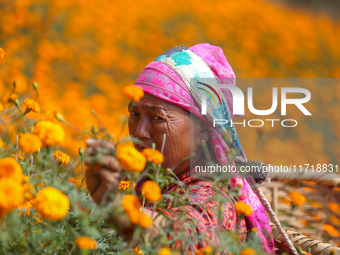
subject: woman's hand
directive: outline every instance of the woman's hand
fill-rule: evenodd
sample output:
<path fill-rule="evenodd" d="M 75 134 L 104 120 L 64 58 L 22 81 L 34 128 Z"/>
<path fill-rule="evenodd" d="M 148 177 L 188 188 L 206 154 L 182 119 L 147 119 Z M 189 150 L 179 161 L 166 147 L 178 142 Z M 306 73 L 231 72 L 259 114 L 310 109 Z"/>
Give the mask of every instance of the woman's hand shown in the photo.
<path fill-rule="evenodd" d="M 121 167 L 118 161 L 113 155 L 115 151 L 115 146 L 111 142 L 102 139 L 98 140 L 92 139 L 87 139 L 86 142 L 87 147 L 85 151 L 86 155 L 90 157 L 85 160 L 85 164 L 89 167 L 87 172 L 86 181 L 88 189 L 92 197 L 96 203 L 100 203 L 102 201 L 107 199 L 111 193 L 117 194 L 119 188 Z"/>

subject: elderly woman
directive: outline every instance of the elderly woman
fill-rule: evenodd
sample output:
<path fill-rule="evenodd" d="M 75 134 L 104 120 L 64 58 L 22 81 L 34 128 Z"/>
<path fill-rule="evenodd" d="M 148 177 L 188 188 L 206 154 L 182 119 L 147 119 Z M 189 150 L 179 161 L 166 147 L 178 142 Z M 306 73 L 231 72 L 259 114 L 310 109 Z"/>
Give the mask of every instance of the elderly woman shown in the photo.
<path fill-rule="evenodd" d="M 200 82 L 191 83 L 189 79 L 210 78 L 216 83 L 233 84 L 235 76 L 222 51 L 219 47 L 206 44 L 199 44 L 189 48 L 179 46 L 169 50 L 147 65 L 138 78 L 134 85 L 143 89 L 145 96 L 135 104 L 129 104 L 130 115 L 128 121 L 130 135 L 142 141 L 134 146 L 141 152 L 144 148 L 151 148 L 154 142 L 156 149 L 161 150 L 164 134 L 166 134 L 166 145 L 163 152 L 164 158 L 163 168 L 173 168 L 175 173 L 184 186 L 185 190 L 189 191 L 191 204 L 176 207 L 169 205 L 164 215 L 174 220 L 174 229 L 187 227 L 189 234 L 202 234 L 207 237 L 202 241 L 198 241 L 190 247 L 190 251 L 209 246 L 219 247 L 219 236 L 224 232 L 238 231 L 240 242 L 245 242 L 249 231 L 256 227 L 264 252 L 273 253 L 274 247 L 266 212 L 247 182 L 241 178 L 234 178 L 232 183 L 241 187 L 241 195 L 238 199 L 251 206 L 253 213 L 240 218 L 235 209 L 235 199 L 231 196 L 227 187 L 216 188 L 212 180 L 195 176 L 195 167 L 204 165 L 205 154 L 203 148 L 206 144 L 212 154 L 214 161 L 221 165 L 228 164 L 226 152 L 232 146 L 243 156 L 243 152 L 238 140 L 235 128 L 231 127 L 228 131 L 224 128 L 214 128 L 210 121 L 214 118 L 232 119 L 232 98 L 228 90 L 220 89 L 216 90 L 207 84 L 199 89 Z M 106 155 L 95 163 L 101 167 L 95 171 L 88 171 L 87 180 L 88 188 L 93 198 L 97 202 L 101 201 L 109 188 L 115 197 L 112 203 L 116 205 L 121 204 L 121 197 L 118 192 L 121 167 L 115 157 L 110 155 Z M 134 227 L 126 216 L 116 214 L 111 217 L 112 222 L 122 234 L 128 236 Z M 94 155 L 97 148 L 102 147 L 114 151 L 114 146 L 108 141 L 88 139 L 86 152 L 90 155 Z M 199 91 L 205 91 L 208 87 L 216 96 L 215 103 L 208 99 L 208 112 L 206 116 L 201 114 L 201 95 Z M 150 236 L 157 236 L 162 225 L 163 217 L 154 218 L 154 223 L 150 228 Z M 222 206 L 222 218 L 215 214 L 220 205 L 214 200 L 217 193 L 227 199 Z M 168 189 L 163 189 L 162 193 L 175 192 L 181 192 L 177 185 L 172 184 Z M 176 220 L 183 210 L 187 214 L 184 221 L 176 225 Z M 151 210 L 144 207 L 142 211 L 151 217 L 155 216 Z M 231 134 L 231 141 L 227 145 L 223 138 L 227 134 Z M 187 158 L 193 151 L 195 156 Z M 137 183 L 136 192 L 141 184 Z"/>

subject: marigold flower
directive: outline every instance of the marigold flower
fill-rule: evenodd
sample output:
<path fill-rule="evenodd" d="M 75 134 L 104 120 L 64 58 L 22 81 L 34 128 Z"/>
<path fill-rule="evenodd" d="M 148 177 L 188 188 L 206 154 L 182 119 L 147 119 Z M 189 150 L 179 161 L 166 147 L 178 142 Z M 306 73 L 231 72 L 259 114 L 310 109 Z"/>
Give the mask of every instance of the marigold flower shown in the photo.
<path fill-rule="evenodd" d="M 12 94 L 9 96 L 9 100 L 12 101 L 14 101 L 20 97 L 16 94 Z"/>
<path fill-rule="evenodd" d="M 205 255 L 212 254 L 212 249 L 209 247 L 205 247 L 207 248 L 202 248 L 198 250 L 197 249 L 196 255 Z"/>
<path fill-rule="evenodd" d="M 146 160 L 152 163 L 156 164 L 160 164 L 164 162 L 164 156 L 157 150 L 155 150 L 151 148 L 147 148 L 143 150 L 142 153 L 146 158 Z"/>
<path fill-rule="evenodd" d="M 158 255 L 171 255 L 171 253 L 170 249 L 169 249 L 165 247 L 163 248 L 162 248 L 158 251 Z"/>
<path fill-rule="evenodd" d="M 119 162 L 124 169 L 131 172 L 141 172 L 144 170 L 146 162 L 145 156 L 133 147 L 134 146 L 128 145 L 124 145 L 119 148 L 117 152 L 116 157 Z"/>
<path fill-rule="evenodd" d="M 247 248 L 243 249 L 240 253 L 240 255 L 256 255 L 257 254 L 255 250 L 251 248 Z"/>
<path fill-rule="evenodd" d="M 146 199 L 147 200 L 151 202 L 155 202 L 161 199 L 161 190 L 157 183 L 153 181 L 149 180 L 149 181 L 144 182 L 141 188 L 141 192 L 142 194 Z"/>
<path fill-rule="evenodd" d="M 153 222 L 151 218 L 151 217 L 140 211 L 141 207 L 141 203 L 140 202 L 136 196 L 132 194 L 128 194 L 123 197 L 122 202 L 123 208 L 127 215 L 129 216 L 131 223 L 140 225 L 140 226 L 145 228 L 150 226 Z"/>
<path fill-rule="evenodd" d="M 12 178 L 0 178 L 0 217 L 5 215 L 8 212 L 16 208 L 21 204 L 23 203 L 24 199 L 24 189 L 20 182 Z"/>
<path fill-rule="evenodd" d="M 4 58 L 5 54 L 5 52 L 1 47 L 0 49 L 0 58 Z"/>
<path fill-rule="evenodd" d="M 28 201 L 27 201 L 22 204 L 18 206 L 18 208 L 21 212 L 18 214 L 22 216 L 24 215 L 28 215 L 29 217 L 30 213 L 30 209 L 34 207 L 34 203 L 35 201 L 36 200 L 32 199 Z"/>
<path fill-rule="evenodd" d="M 328 206 L 334 213 L 338 214 L 340 211 L 340 205 L 336 203 L 332 202 L 330 202 L 326 204 L 328 205 Z"/>
<path fill-rule="evenodd" d="M 50 220 L 51 221 L 58 221 L 64 219 L 69 210 L 70 203 L 66 195 L 65 195 L 60 191 L 52 187 L 48 187 L 40 190 L 37 195 L 36 200 L 36 207 L 41 216 Z"/>
<path fill-rule="evenodd" d="M 136 186 L 134 182 L 132 181 L 120 181 L 119 188 L 119 189 L 124 191 L 127 190 L 125 189 L 134 190 L 135 186 Z"/>
<path fill-rule="evenodd" d="M 31 111 L 36 113 L 40 111 L 40 108 L 38 104 L 35 100 L 28 98 L 27 97 L 24 101 L 24 103 L 28 109 L 31 109 Z"/>
<path fill-rule="evenodd" d="M 242 214 L 246 216 L 248 216 L 252 215 L 253 212 L 251 206 L 241 201 L 237 201 L 235 205 L 235 209 L 238 214 Z"/>
<path fill-rule="evenodd" d="M 19 140 L 19 146 L 25 153 L 29 153 L 36 152 L 42 147 L 42 143 L 39 137 L 38 135 L 27 133 L 25 134 L 21 134 Z"/>
<path fill-rule="evenodd" d="M 144 91 L 139 87 L 132 85 L 128 85 L 130 86 L 125 87 L 123 91 L 125 97 L 132 101 L 137 102 L 144 96 Z"/>
<path fill-rule="evenodd" d="M 4 144 L 2 139 L 0 137 L 0 148 L 3 147 Z"/>
<path fill-rule="evenodd" d="M 137 247 L 135 247 L 134 250 L 137 255 L 142 255 L 143 254 L 141 249 Z"/>
<path fill-rule="evenodd" d="M 23 177 L 22 170 L 20 164 L 15 160 L 12 158 L 4 158 L 0 159 L 0 180 L 3 178 L 10 178 L 20 183 L 22 181 Z"/>
<path fill-rule="evenodd" d="M 327 224 L 324 224 L 323 227 L 324 230 L 330 235 L 334 237 L 340 237 L 340 232 L 331 225 Z"/>
<path fill-rule="evenodd" d="M 0 101 L 0 113 L 3 111 L 4 107 L 2 103 Z"/>
<path fill-rule="evenodd" d="M 39 136 L 44 145 L 50 146 L 52 145 L 56 145 L 62 142 L 63 141 L 65 136 L 65 132 L 62 127 L 58 124 L 51 121 L 40 121 L 35 125 L 33 133 Z"/>
<path fill-rule="evenodd" d="M 122 204 L 123 208 L 126 213 L 133 211 L 139 211 L 141 207 L 141 204 L 138 198 L 133 194 L 128 194 L 124 196 L 122 200 Z"/>
<path fill-rule="evenodd" d="M 97 249 L 97 243 L 93 238 L 82 236 L 80 236 L 76 238 L 75 242 L 76 246 L 80 248 L 80 249 L 87 250 L 92 250 Z"/>
<path fill-rule="evenodd" d="M 61 151 L 59 150 L 58 150 L 54 152 L 53 155 L 54 159 L 58 160 L 56 159 L 58 159 L 59 163 L 61 163 L 65 164 L 69 163 L 70 159 L 70 156 L 69 156 Z"/>
<path fill-rule="evenodd" d="M 299 206 L 305 203 L 306 201 L 306 197 L 298 192 L 294 191 L 289 193 L 289 197 L 292 201 L 293 205 Z"/>
<path fill-rule="evenodd" d="M 73 177 L 70 177 L 68 180 L 76 185 L 77 188 L 80 189 L 82 187 L 86 189 L 87 187 L 86 182 L 84 179 L 82 184 L 82 178 L 77 179 Z"/>

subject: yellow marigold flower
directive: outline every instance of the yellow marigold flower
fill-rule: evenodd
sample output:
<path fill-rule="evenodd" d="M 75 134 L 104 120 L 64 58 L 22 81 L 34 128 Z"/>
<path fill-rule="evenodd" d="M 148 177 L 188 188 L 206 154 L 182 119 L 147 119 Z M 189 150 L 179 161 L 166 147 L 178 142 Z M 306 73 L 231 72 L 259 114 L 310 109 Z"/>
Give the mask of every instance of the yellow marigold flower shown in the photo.
<path fill-rule="evenodd" d="M 133 194 L 127 194 L 129 195 L 125 195 L 122 200 L 122 204 L 123 208 L 126 213 L 133 211 L 139 211 L 141 207 L 141 204 L 138 198 Z"/>
<path fill-rule="evenodd" d="M 3 111 L 4 107 L 2 103 L 0 101 L 0 113 Z"/>
<path fill-rule="evenodd" d="M 340 237 L 340 232 L 331 225 L 327 224 L 325 224 L 324 223 L 323 228 L 327 233 L 333 237 Z"/>
<path fill-rule="evenodd" d="M 3 147 L 4 144 L 2 139 L 0 137 L 0 148 Z"/>
<path fill-rule="evenodd" d="M 25 153 L 29 153 L 36 152 L 42 147 L 42 143 L 38 135 L 27 133 L 25 134 L 21 134 L 19 140 L 19 146 Z"/>
<path fill-rule="evenodd" d="M 61 151 L 59 150 L 58 150 L 54 152 L 53 155 L 56 160 L 58 159 L 59 163 L 61 163 L 65 164 L 69 163 L 70 159 L 70 156 L 69 156 Z"/>
<path fill-rule="evenodd" d="M 35 100 L 28 98 L 27 97 L 24 101 L 24 103 L 28 109 L 31 109 L 31 111 L 36 113 L 40 111 L 40 108 L 38 104 Z"/>
<path fill-rule="evenodd" d="M 162 248 L 158 251 L 158 255 L 171 255 L 171 253 L 170 249 L 169 249 L 165 247 L 163 248 Z"/>
<path fill-rule="evenodd" d="M 77 247 L 84 250 L 92 250 L 97 249 L 97 243 L 93 238 L 82 236 L 80 236 L 76 238 L 75 242 Z"/>
<path fill-rule="evenodd" d="M 137 102 L 144 96 L 144 91 L 139 87 L 132 85 L 128 85 L 130 86 L 125 87 L 123 92 L 126 98 L 127 98 L 132 101 Z"/>
<path fill-rule="evenodd" d="M 34 130 L 34 134 L 38 135 L 42 142 L 47 146 L 56 145 L 60 143 L 64 140 L 65 134 L 65 132 L 62 127 L 58 124 L 51 121 L 40 121 L 35 125 Z"/>
<path fill-rule="evenodd" d="M 132 181 L 120 181 L 119 188 L 119 189 L 124 191 L 127 190 L 125 189 L 134 190 L 135 186 L 135 183 Z"/>
<path fill-rule="evenodd" d="M 137 255 L 142 255 L 143 254 L 141 249 L 137 247 L 135 247 L 134 250 Z"/>
<path fill-rule="evenodd" d="M 240 255 L 256 255 L 257 254 L 255 250 L 251 248 L 247 248 L 243 249 L 240 253 Z"/>
<path fill-rule="evenodd" d="M 155 202 L 161 199 L 161 190 L 157 183 L 153 181 L 149 180 L 149 181 L 144 182 L 141 188 L 141 192 L 142 194 L 146 199 L 147 200 L 151 202 Z"/>
<path fill-rule="evenodd" d="M 306 201 L 306 197 L 298 192 L 294 191 L 289 193 L 289 197 L 292 201 L 293 205 L 299 206 L 305 203 Z"/>
<path fill-rule="evenodd" d="M 147 148 L 143 150 L 142 153 L 146 158 L 146 160 L 155 164 L 160 164 L 164 162 L 164 156 L 157 150 L 155 150 L 151 148 Z"/>
<path fill-rule="evenodd" d="M 202 248 L 198 250 L 197 249 L 196 255 L 206 255 L 210 254 L 212 255 L 212 249 L 209 247 L 205 247 L 207 248 Z"/>
<path fill-rule="evenodd" d="M 5 52 L 1 47 L 0 49 L 0 58 L 4 58 L 5 54 Z"/>
<path fill-rule="evenodd" d="M 23 203 L 24 199 L 24 189 L 20 182 L 12 178 L 0 178 L 0 217 L 4 215 L 11 210 L 12 210 L 18 207 L 19 205 Z"/>
<path fill-rule="evenodd" d="M 13 179 L 18 182 L 21 183 L 22 179 L 23 181 L 23 176 L 21 167 L 19 163 L 15 160 L 12 158 L 3 158 L 1 159 L 0 160 L 0 179 L 5 178 L 9 178 Z"/>
<path fill-rule="evenodd" d="M 69 210 L 70 203 L 66 195 L 65 195 L 60 191 L 52 187 L 48 187 L 40 190 L 37 195 L 36 200 L 36 208 L 42 217 L 49 219 L 51 221 L 58 221 L 64 219 Z"/>
<path fill-rule="evenodd" d="M 118 150 L 116 155 L 117 159 L 124 169 L 131 172 L 141 172 L 145 169 L 146 160 L 143 154 L 141 153 L 131 145 L 122 145 Z"/>
<path fill-rule="evenodd" d="M 251 206 L 241 201 L 237 201 L 235 205 L 235 209 L 238 214 L 242 214 L 246 216 L 248 216 L 252 215 L 253 212 Z"/>

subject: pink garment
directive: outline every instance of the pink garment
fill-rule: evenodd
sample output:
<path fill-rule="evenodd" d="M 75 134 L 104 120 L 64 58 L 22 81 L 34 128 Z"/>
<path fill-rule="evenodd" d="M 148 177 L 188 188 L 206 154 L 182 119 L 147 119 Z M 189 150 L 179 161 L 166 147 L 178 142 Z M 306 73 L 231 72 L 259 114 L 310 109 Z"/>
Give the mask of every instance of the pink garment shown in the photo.
<path fill-rule="evenodd" d="M 194 114 L 209 123 L 201 113 L 200 109 L 191 97 L 188 89 L 182 80 L 175 71 L 165 64 L 161 62 L 154 61 L 147 65 L 135 82 L 135 85 L 141 87 L 145 92 L 172 103 Z M 241 193 L 240 199 L 251 206 L 253 211 L 252 215 L 247 217 L 247 224 L 250 228 L 255 227 L 258 231 L 258 235 L 263 245 L 263 251 L 269 254 L 274 254 L 274 244 L 268 219 L 266 212 L 264 208 L 257 197 L 254 193 L 246 180 L 242 178 L 236 178 L 232 180 L 234 184 L 242 184 Z M 221 48 L 207 44 L 198 44 L 188 49 L 194 52 L 205 61 L 219 81 L 228 84 L 234 84 L 235 78 L 235 74 L 226 59 Z M 211 126 L 210 130 L 211 136 L 211 143 L 215 153 L 215 157 L 218 163 L 223 165 L 228 163 L 225 151 L 228 147 L 224 140 L 216 130 Z M 228 103 L 229 108 L 232 116 L 232 97 L 229 90 L 221 89 Z"/>

